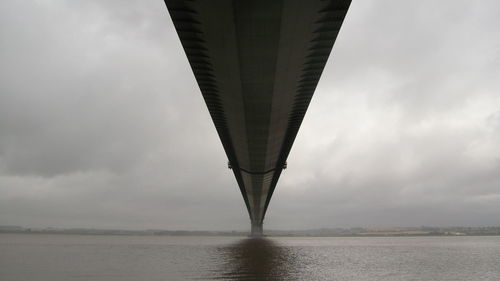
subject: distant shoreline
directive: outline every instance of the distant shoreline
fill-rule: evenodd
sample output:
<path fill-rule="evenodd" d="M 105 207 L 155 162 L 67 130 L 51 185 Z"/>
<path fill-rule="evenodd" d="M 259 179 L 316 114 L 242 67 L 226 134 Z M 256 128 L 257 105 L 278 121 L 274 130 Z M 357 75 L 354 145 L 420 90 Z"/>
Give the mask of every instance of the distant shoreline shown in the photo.
<path fill-rule="evenodd" d="M 500 227 L 426 227 L 421 227 L 372 228 L 332 228 L 301 230 L 269 230 L 265 231 L 266 236 L 271 237 L 414 237 L 437 236 L 500 236 Z M 127 236 L 228 236 L 243 237 L 248 236 L 248 231 L 199 231 L 177 230 L 131 230 L 109 229 L 75 228 L 55 228 L 51 227 L 43 228 L 31 228 L 16 226 L 0 226 L 0 234 L 4 233 L 19 234 L 54 234 L 77 235 L 104 235 Z"/>

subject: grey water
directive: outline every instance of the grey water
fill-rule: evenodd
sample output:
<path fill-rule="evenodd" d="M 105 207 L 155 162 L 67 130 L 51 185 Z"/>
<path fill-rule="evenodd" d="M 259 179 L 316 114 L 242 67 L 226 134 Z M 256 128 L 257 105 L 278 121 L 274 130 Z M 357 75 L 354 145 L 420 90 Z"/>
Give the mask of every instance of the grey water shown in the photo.
<path fill-rule="evenodd" d="M 166 281 L 191 280 L 384 280 L 500 280 L 500 237 L 396 237 L 328 238 L 291 238 L 287 237 L 260 239 L 252 239 L 240 237 L 182 237 L 160 236 L 107 236 L 77 235 L 9 234 L 0 234 L 0 280 L 7 281 L 45 280 L 49 281 L 96 280 L 157 280 Z"/>

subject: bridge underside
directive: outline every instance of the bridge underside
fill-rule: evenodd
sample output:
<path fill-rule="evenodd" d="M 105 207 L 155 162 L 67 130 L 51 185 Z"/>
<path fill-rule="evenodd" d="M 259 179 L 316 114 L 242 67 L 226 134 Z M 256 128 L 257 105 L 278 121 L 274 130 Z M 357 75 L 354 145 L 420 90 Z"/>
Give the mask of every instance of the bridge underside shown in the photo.
<path fill-rule="evenodd" d="M 262 224 L 269 203 L 317 84 L 350 4 L 350 0 L 212 0 L 165 0 L 167 7 L 219 135 L 248 210 L 252 224 L 252 233 L 258 235 L 262 233 Z"/>

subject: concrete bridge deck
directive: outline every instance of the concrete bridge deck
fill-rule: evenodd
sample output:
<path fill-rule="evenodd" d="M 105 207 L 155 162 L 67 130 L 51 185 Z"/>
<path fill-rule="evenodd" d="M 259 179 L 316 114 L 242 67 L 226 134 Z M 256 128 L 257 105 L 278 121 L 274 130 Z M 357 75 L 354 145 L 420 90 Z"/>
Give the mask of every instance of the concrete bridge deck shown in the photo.
<path fill-rule="evenodd" d="M 224 148 L 249 213 L 253 235 L 261 235 L 263 221 L 272 196 L 298 131 L 350 4 L 349 0 L 165 0 L 169 12 Z"/>

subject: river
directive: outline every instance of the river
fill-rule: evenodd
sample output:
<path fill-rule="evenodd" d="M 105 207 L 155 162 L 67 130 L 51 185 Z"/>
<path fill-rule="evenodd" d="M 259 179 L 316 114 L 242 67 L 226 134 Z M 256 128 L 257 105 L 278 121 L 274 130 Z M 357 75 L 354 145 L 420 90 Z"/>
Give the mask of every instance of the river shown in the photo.
<path fill-rule="evenodd" d="M 291 280 L 392 280 L 396 281 L 407 280 L 461 280 L 500 280 L 500 237 L 372 237 L 312 238 L 282 237 L 262 239 L 250 239 L 242 237 L 205 237 L 69 235 L 15 234 L 0 234 L 0 281 L 65 281 L 82 280 L 97 281 L 118 280 L 122 281 L 135 280 L 167 281 L 190 280 Z"/>

